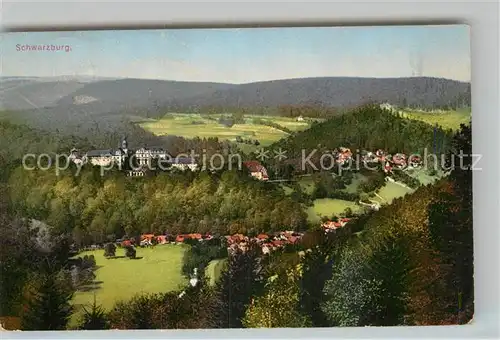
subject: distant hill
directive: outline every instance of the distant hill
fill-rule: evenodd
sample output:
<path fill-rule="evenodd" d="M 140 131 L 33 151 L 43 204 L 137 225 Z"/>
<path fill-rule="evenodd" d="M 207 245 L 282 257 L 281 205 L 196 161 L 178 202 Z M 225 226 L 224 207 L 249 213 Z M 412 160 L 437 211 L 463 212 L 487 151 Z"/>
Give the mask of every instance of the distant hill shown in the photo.
<path fill-rule="evenodd" d="M 102 81 L 108 78 L 81 76 L 59 76 L 57 77 L 0 77 L 0 109 L 5 110 L 28 110 L 46 107 L 53 107 L 57 106 L 59 100 L 83 87 L 87 84 L 93 82 Z"/>
<path fill-rule="evenodd" d="M 385 102 L 400 106 L 418 105 L 424 107 L 434 107 L 454 102 L 459 98 L 470 105 L 470 84 L 446 79 L 421 77 L 405 78 L 363 78 L 341 77 L 305 78 L 277 80 L 237 85 L 205 82 L 191 82 L 137 79 L 116 79 L 104 80 L 97 78 L 64 76 L 57 78 L 2 78 L 0 102 L 6 110 L 32 109 L 31 101 L 38 107 L 68 105 L 74 105 L 74 97 L 83 96 L 95 98 L 102 105 L 91 107 L 95 111 L 109 112 L 133 108 L 147 111 L 156 107 L 167 108 L 183 108 L 212 106 L 217 107 L 245 107 L 291 105 L 319 105 L 339 108 L 356 106 L 368 101 Z M 19 104 L 24 101 L 24 105 Z"/>
<path fill-rule="evenodd" d="M 354 107 L 370 101 L 385 102 L 400 106 L 418 106 L 431 108 L 453 103 L 459 99 L 470 97 L 470 84 L 439 78 L 361 78 L 339 77 L 326 77 L 324 78 L 307 78 L 278 80 L 238 85 L 223 89 L 219 89 L 214 92 L 189 97 L 182 102 L 186 106 L 244 107 L 292 105 L 315 105 L 339 108 Z"/>
<path fill-rule="evenodd" d="M 235 108 L 278 107 L 284 105 L 305 105 L 337 108 L 341 109 L 354 107 L 367 102 L 386 102 L 403 107 L 415 106 L 432 108 L 450 104 L 470 105 L 470 84 L 451 80 L 434 78 L 389 78 L 385 79 L 336 77 L 288 79 L 252 83 L 239 85 L 219 83 L 170 81 L 141 79 L 103 79 L 91 77 L 62 76 L 54 78 L 3 77 L 0 88 L 0 110 L 11 111 L 9 116 L 37 128 L 69 132 L 84 137 L 90 125 L 101 134 L 114 130 L 116 126 L 124 121 L 136 121 L 146 118 L 158 118 L 169 112 L 178 111 L 191 112 L 208 108 L 231 110 Z"/>

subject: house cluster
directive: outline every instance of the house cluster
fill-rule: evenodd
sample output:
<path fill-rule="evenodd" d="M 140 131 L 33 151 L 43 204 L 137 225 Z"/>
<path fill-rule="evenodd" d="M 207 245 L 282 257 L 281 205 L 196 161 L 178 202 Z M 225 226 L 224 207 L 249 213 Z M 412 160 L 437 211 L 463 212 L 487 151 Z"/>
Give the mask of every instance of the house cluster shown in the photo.
<path fill-rule="evenodd" d="M 139 244 L 136 244 L 135 239 L 131 239 L 125 238 L 116 240 L 116 244 L 124 247 L 133 245 L 134 246 L 139 245 L 137 246 L 146 247 L 151 246 L 155 244 L 167 244 L 174 243 L 178 244 L 183 243 L 187 240 L 190 239 L 201 241 L 209 240 L 214 237 L 208 233 L 203 235 L 198 233 L 192 233 L 190 234 L 180 234 L 176 236 L 172 235 L 165 235 L 145 234 L 141 235 Z"/>
<path fill-rule="evenodd" d="M 246 251 L 250 243 L 255 243 L 259 245 L 263 254 L 268 254 L 273 251 L 284 247 L 287 245 L 297 244 L 304 234 L 291 231 L 282 231 L 271 234 L 260 234 L 255 237 L 249 237 L 241 234 L 237 234 L 230 236 L 226 236 L 229 251 L 233 251 L 238 249 L 242 251 Z"/>
<path fill-rule="evenodd" d="M 394 155 L 390 155 L 382 149 L 379 149 L 375 152 L 367 151 L 365 150 L 361 151 L 361 161 L 365 164 L 369 164 L 378 163 L 383 164 L 384 173 L 390 173 L 394 168 L 399 169 L 405 169 L 409 167 L 415 168 L 421 166 L 422 161 L 419 156 L 412 156 L 410 160 L 404 153 L 398 153 Z M 337 163 L 341 165 L 353 160 L 353 154 L 349 148 L 341 147 L 332 151 Z"/>
<path fill-rule="evenodd" d="M 338 229 L 343 227 L 351 220 L 348 218 L 341 218 L 337 221 L 328 221 L 322 224 L 322 227 L 325 232 L 333 232 Z"/>
<path fill-rule="evenodd" d="M 383 169 L 385 173 L 391 173 L 393 169 L 407 169 L 408 167 L 412 168 L 416 168 L 421 166 L 422 162 L 421 158 L 418 156 L 413 156 L 409 159 L 405 154 L 401 153 L 397 153 L 394 155 L 389 155 L 384 151 L 379 149 L 375 153 L 375 158 L 377 162 L 384 164 Z"/>
<path fill-rule="evenodd" d="M 260 234 L 254 237 L 246 236 L 242 234 L 237 234 L 225 236 L 228 246 L 229 251 L 239 250 L 246 251 L 250 243 L 257 243 L 261 248 L 263 253 L 267 254 L 274 250 L 281 248 L 288 244 L 297 244 L 303 235 L 302 233 L 290 231 L 283 231 L 272 234 Z M 122 239 L 116 240 L 116 244 L 122 246 L 122 247 L 140 245 L 138 246 L 145 247 L 151 246 L 154 244 L 181 244 L 189 240 L 197 240 L 201 242 L 213 239 L 211 234 L 190 233 L 192 234 L 180 234 L 175 236 L 171 235 L 164 235 L 144 234 L 140 236 L 140 243 L 137 245 L 135 239 Z"/>
<path fill-rule="evenodd" d="M 128 171 L 128 176 L 139 177 L 144 176 L 146 168 L 153 160 L 160 161 L 165 165 L 172 169 L 197 171 L 198 165 L 192 158 L 184 156 L 173 156 L 161 147 L 142 147 L 135 150 L 129 149 L 127 140 L 124 137 L 117 149 L 93 150 L 88 151 L 83 155 L 76 148 L 70 151 L 69 159 L 74 163 L 78 165 L 88 163 L 95 166 L 102 166 L 106 167 L 116 165 L 121 168 L 128 160 L 132 159 L 134 164 L 134 169 Z"/>

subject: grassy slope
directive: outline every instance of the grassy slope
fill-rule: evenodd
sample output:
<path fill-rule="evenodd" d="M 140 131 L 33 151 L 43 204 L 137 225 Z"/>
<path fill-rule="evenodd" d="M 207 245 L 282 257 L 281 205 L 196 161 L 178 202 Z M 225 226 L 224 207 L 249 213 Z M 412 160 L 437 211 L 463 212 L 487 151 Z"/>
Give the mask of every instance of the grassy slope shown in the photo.
<path fill-rule="evenodd" d="M 391 182 L 386 182 L 385 186 L 384 186 L 378 191 L 378 195 L 384 199 L 381 199 L 377 196 L 370 199 L 377 201 L 382 204 L 390 203 L 396 198 L 402 197 L 410 193 L 414 192 L 414 190 L 405 187 L 399 184 Z"/>
<path fill-rule="evenodd" d="M 210 285 L 215 285 L 215 284 L 220 277 L 221 274 L 224 267 L 224 265 L 227 261 L 227 259 L 214 259 L 216 260 L 212 260 L 206 268 L 205 271 L 206 274 L 209 279 Z"/>
<path fill-rule="evenodd" d="M 458 110 L 427 112 L 408 109 L 403 109 L 402 111 L 405 117 L 409 118 L 423 121 L 431 125 L 437 124 L 442 127 L 446 129 L 451 129 L 456 130 L 460 128 L 460 124 L 466 124 L 470 121 L 471 113 L 471 109 L 462 109 Z"/>
<path fill-rule="evenodd" d="M 353 202 L 348 201 L 339 199 L 333 199 L 325 198 L 323 199 L 316 199 L 313 206 L 308 209 L 308 217 L 309 221 L 314 222 L 319 222 L 322 216 L 326 216 L 330 217 L 335 214 L 337 215 L 343 212 L 346 208 L 350 207 L 354 213 L 359 212 L 363 208 Z"/>
<path fill-rule="evenodd" d="M 93 303 L 94 291 L 98 303 L 102 304 L 104 308 L 109 309 L 119 300 L 126 300 L 131 298 L 134 294 L 144 292 L 150 293 L 165 292 L 178 289 L 181 285 L 185 284 L 186 280 L 181 272 L 183 256 L 187 246 L 175 245 L 160 245 L 154 248 L 137 248 L 137 256 L 142 259 L 131 260 L 127 258 L 104 259 L 104 250 L 100 250 L 83 253 L 79 256 L 94 254 L 98 268 L 96 272 L 96 282 L 102 281 L 97 290 L 91 290 L 87 292 L 76 292 L 73 302 L 77 308 L 82 304 L 89 304 Z M 116 256 L 124 256 L 124 249 L 117 249 Z"/>

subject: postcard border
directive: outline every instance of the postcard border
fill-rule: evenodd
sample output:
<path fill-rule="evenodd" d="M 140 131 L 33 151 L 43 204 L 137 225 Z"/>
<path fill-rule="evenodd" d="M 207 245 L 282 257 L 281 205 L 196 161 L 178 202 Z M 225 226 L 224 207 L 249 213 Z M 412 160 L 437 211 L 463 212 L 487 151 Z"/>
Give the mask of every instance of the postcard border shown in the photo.
<path fill-rule="evenodd" d="M 499 139 L 498 135 L 499 119 L 499 67 L 499 4 L 493 1 L 483 2 L 444 1 L 440 3 L 400 1 L 383 2 L 365 1 L 361 4 L 357 1 L 346 2 L 334 1 L 313 4 L 304 2 L 296 3 L 248 3 L 237 1 L 230 3 L 198 2 L 143 2 L 88 2 L 3 1 L 2 30 L 39 30 L 43 27 L 52 29 L 148 27 L 189 27 L 228 26 L 227 18 L 231 18 L 230 26 L 282 25 L 355 24 L 400 24 L 404 21 L 411 24 L 466 23 L 471 25 L 472 65 L 473 153 L 498 155 Z M 120 331 L 52 332 L 2 332 L 2 339 L 81 339 L 85 338 L 126 339 L 141 339 L 164 338 L 189 339 L 212 338 L 222 339 L 245 338 L 269 339 L 274 338 L 436 338 L 500 338 L 500 331 L 494 320 L 499 320 L 499 251 L 498 246 L 500 218 L 498 214 L 499 198 L 498 159 L 494 157 L 483 157 L 480 166 L 482 170 L 473 174 L 475 292 L 475 317 L 468 326 L 419 327 L 294 329 L 197 330 Z"/>

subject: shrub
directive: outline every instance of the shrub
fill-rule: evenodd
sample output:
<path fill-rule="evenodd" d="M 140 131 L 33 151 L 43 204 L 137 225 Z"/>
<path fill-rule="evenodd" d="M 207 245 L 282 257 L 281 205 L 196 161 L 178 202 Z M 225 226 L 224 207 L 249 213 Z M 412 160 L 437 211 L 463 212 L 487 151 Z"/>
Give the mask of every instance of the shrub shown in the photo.
<path fill-rule="evenodd" d="M 126 257 L 130 258 L 131 259 L 135 259 L 136 257 L 136 249 L 132 246 L 128 246 L 126 247 L 126 251 L 125 253 Z"/>
<path fill-rule="evenodd" d="M 116 255 L 116 246 L 112 243 L 107 243 L 105 247 L 105 251 L 104 256 L 107 258 L 111 257 L 115 257 Z"/>

